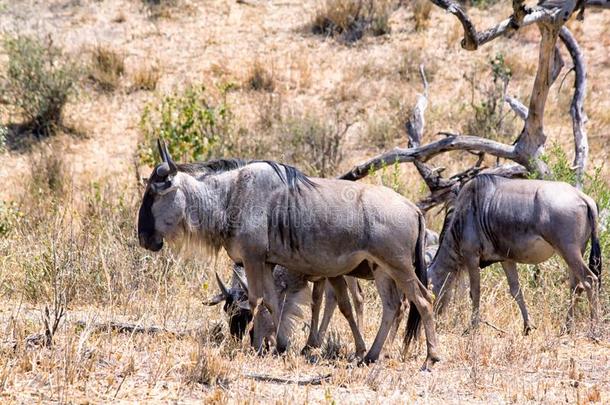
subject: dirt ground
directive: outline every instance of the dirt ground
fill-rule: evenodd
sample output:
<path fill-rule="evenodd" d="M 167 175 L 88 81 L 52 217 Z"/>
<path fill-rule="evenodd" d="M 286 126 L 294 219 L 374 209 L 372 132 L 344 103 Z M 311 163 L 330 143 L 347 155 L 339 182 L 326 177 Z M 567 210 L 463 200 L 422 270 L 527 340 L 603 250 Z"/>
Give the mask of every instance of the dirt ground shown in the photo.
<path fill-rule="evenodd" d="M 268 95 L 242 87 L 255 63 L 261 63 L 273 73 L 274 94 L 288 110 L 347 117 L 352 124 L 345 137 L 344 158 L 334 172 L 340 173 L 383 150 L 368 144 L 366 134 L 372 120 L 406 116 L 422 87 L 416 69 L 423 62 L 432 80 L 425 135 L 430 141 L 439 130 L 461 131 L 468 119 L 471 88 L 463 75 L 473 73 L 478 81 L 488 80 L 488 61 L 501 51 L 513 73 L 508 93 L 526 101 L 532 86 L 537 60 L 538 30 L 533 26 L 472 53 L 459 48 L 460 27 L 453 17 L 433 7 L 427 29 L 415 31 L 412 7 L 403 6 L 390 13 L 391 34 L 366 37 L 352 45 L 314 35 L 304 28 L 321 2 L 284 0 L 174 0 L 176 5 L 158 10 L 139 0 L 0 0 L 0 32 L 49 36 L 70 55 L 86 62 L 93 46 L 104 45 L 125 54 L 125 71 L 115 92 L 101 92 L 85 81 L 66 109 L 66 121 L 87 136 L 57 135 L 74 199 L 57 210 L 40 211 L 39 228 L 22 227 L 0 241 L 0 401 L 4 403 L 194 402 L 219 403 L 506 403 L 607 403 L 610 399 L 610 304 L 607 284 L 602 291 L 602 318 L 591 327 L 585 302 L 579 304 L 576 332 L 570 335 L 560 334 L 569 298 L 563 261 L 554 260 L 540 267 L 542 278 L 534 280 L 531 266 L 521 268 L 522 286 L 537 330 L 523 337 L 521 317 L 499 268 L 483 273 L 482 312 L 487 324 L 465 335 L 470 308 L 467 292 L 461 291 L 449 311 L 437 320 L 442 359 L 432 372 L 419 372 L 426 351 L 423 336 L 408 353 L 402 353 L 400 339 L 387 347 L 378 365 L 358 367 L 352 359 L 354 345 L 346 321 L 336 314 L 331 325 L 331 338 L 314 361 L 299 355 L 307 330 L 305 319 L 287 356 L 255 356 L 246 343 L 228 340 L 221 307 L 204 307 L 201 302 L 216 292 L 213 277 L 215 269 L 228 280 L 231 266 L 223 253 L 216 263 L 185 259 L 170 251 L 155 256 L 138 248 L 133 228 L 141 191 L 134 182 L 135 151 L 141 139 L 139 124 L 144 107 L 162 95 L 201 82 L 211 89 L 229 81 L 240 86 L 227 96 L 237 118 L 244 126 L 253 125 Z M 610 13 L 588 11 L 584 23 L 571 20 L 568 24 L 583 48 L 588 67 L 587 126 L 591 151 L 590 167 L 599 167 L 607 184 L 610 130 Z M 37 278 L 28 278 L 47 262 L 76 264 L 89 271 L 68 308 L 50 347 L 26 343 L 26 338 L 42 331 L 43 306 L 52 304 L 53 284 L 37 285 Z M 2 153 L 4 164 L 0 165 L 1 201 L 23 201 L 31 174 L 33 152 L 10 150 Z M 571 149 L 572 129 L 568 113 L 573 75 L 568 75 L 562 88 L 552 87 L 544 127 L 551 140 Z M 364 336 L 370 346 L 378 326 L 380 306 L 372 285 L 363 281 L 366 299 Z M 510 13 L 510 1 L 486 8 L 468 10 L 478 27 L 486 27 Z M 142 66 L 155 66 L 161 73 L 155 91 L 131 91 L 135 73 Z M 127 333 L 95 329 L 111 320 L 165 329 L 158 333 Z M 422 195 L 422 185 L 413 169 L 405 166 L 400 175 L 409 196 Z M 442 165 L 451 169 L 461 166 L 464 154 L 446 158 Z M 122 220 L 122 226 L 86 221 L 87 217 Z M 439 230 L 442 217 L 427 218 L 432 228 Z M 395 145 L 405 145 L 403 134 L 394 138 Z M 213 339 L 213 328 L 220 328 L 222 336 Z M 63 240 L 75 241 L 69 248 L 60 246 Z M 0 53 L 0 66 L 7 58 Z"/>

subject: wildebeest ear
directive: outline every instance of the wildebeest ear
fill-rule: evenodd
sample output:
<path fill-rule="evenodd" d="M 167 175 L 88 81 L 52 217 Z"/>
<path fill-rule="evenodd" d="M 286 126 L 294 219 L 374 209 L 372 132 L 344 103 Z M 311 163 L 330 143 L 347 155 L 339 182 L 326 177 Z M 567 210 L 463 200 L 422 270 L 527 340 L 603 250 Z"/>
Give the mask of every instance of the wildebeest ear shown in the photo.
<path fill-rule="evenodd" d="M 151 182 L 150 184 L 150 188 L 153 192 L 157 194 L 162 195 L 169 193 L 169 192 L 174 190 L 178 187 L 174 185 L 173 185 L 171 180 L 167 180 L 165 181 L 155 182 Z"/>
<path fill-rule="evenodd" d="M 224 295 L 222 293 L 215 296 L 211 299 L 203 302 L 203 305 L 209 306 L 213 306 L 218 304 L 226 299 Z"/>

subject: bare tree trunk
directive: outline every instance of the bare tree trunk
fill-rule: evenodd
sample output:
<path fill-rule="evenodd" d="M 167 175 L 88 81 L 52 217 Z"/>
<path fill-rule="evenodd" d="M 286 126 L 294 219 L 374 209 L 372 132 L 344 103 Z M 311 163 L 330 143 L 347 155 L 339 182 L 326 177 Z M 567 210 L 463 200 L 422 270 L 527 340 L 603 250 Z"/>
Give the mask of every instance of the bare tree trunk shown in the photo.
<path fill-rule="evenodd" d="M 427 104 L 428 85 L 422 72 L 424 84 L 424 95 L 419 97 L 407 126 L 407 133 L 409 137 L 409 148 L 395 148 L 354 167 L 340 178 L 352 180 L 360 179 L 375 170 L 394 163 L 413 162 L 431 191 L 428 201 L 420 201 L 420 208 L 425 209 L 447 197 L 447 189 L 480 171 L 499 173 L 507 175 L 523 175 L 524 168 L 546 177 L 550 172 L 541 158 L 547 137 L 544 131 L 544 116 L 549 90 L 563 68 L 563 61 L 557 46 L 557 38 L 561 38 L 572 58 L 576 74 L 574 95 L 570 112 L 572 116 L 576 150 L 574 163 L 579 184 L 582 184 L 588 151 L 587 137 L 584 127 L 586 120 L 583 107 L 585 94 L 586 78 L 584 59 L 579 47 L 572 35 L 563 25 L 574 11 L 577 2 L 569 2 L 555 6 L 546 4 L 532 9 L 525 6 L 523 0 L 513 0 L 514 14 L 509 18 L 486 30 L 478 32 L 462 7 L 451 0 L 430 0 L 436 5 L 446 10 L 459 20 L 464 30 L 464 36 L 461 42 L 463 48 L 471 51 L 500 36 L 513 32 L 523 26 L 537 23 L 541 34 L 537 71 L 531 94 L 528 108 L 514 98 L 506 97 L 506 101 L 524 121 L 523 129 L 514 143 L 510 145 L 477 136 L 455 134 L 444 132 L 446 138 L 422 145 L 424 121 L 423 114 Z M 479 160 L 475 166 L 448 179 L 443 179 L 440 174 L 443 169 L 435 169 L 425 164 L 427 160 L 439 154 L 454 150 L 464 150 L 478 154 Z M 501 159 L 511 160 L 517 164 L 500 166 L 491 170 L 480 167 L 483 154 L 489 154 Z M 609 0 L 587 0 L 585 7 L 610 8 Z"/>

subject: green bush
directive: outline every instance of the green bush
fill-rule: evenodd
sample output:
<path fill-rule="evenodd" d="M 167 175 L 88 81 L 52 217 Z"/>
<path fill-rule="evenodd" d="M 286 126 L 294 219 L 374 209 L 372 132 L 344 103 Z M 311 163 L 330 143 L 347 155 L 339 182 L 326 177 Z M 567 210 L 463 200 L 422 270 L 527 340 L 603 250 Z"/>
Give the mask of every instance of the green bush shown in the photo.
<path fill-rule="evenodd" d="M 158 161 L 156 140 L 160 137 L 166 140 L 170 153 L 175 159 L 183 161 L 197 161 L 206 160 L 233 152 L 234 142 L 233 115 L 226 101 L 226 92 L 229 88 L 222 90 L 223 98 L 218 103 L 207 95 L 204 86 L 195 86 L 187 89 L 182 93 L 176 93 L 163 97 L 159 104 L 151 104 L 146 107 L 141 118 L 140 127 L 144 140 L 139 149 L 139 155 L 142 163 L 153 165 Z"/>
<path fill-rule="evenodd" d="M 76 70 L 73 64 L 66 60 L 61 50 L 53 44 L 51 40 L 44 42 L 29 36 L 19 36 L 4 38 L 3 45 L 8 57 L 8 66 L 2 78 L 1 87 L 5 101 L 16 108 L 24 119 L 23 128 L 39 137 L 51 135 L 62 125 L 62 111 L 73 90 L 76 78 Z"/>

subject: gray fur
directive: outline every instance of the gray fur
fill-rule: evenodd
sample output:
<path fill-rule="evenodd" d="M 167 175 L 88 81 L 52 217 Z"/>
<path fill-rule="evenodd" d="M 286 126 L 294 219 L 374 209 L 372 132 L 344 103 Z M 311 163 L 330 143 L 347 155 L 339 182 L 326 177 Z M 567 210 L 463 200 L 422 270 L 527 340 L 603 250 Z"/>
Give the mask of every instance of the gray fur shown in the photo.
<path fill-rule="evenodd" d="M 365 261 L 376 265 L 373 274 L 383 305 L 381 326 L 374 342 L 364 360 L 370 362 L 377 360 L 401 301 L 400 290 L 412 303 L 408 324 L 409 335 L 414 336 L 421 318 L 425 326 L 428 352 L 425 367 L 438 360 L 431 297 L 426 289 L 427 277 L 424 262 L 425 228 L 423 215 L 411 202 L 386 187 L 333 179 L 309 179 L 292 167 L 268 162 L 255 162 L 236 169 L 199 176 L 179 170 L 155 181 L 172 184 L 168 192 L 156 193 L 148 209 L 140 208 L 139 235 L 141 246 L 155 250 L 161 249 L 164 240 L 174 241 L 187 239 L 215 251 L 223 247 L 233 261 L 244 264 L 249 286 L 249 302 L 254 309 L 259 305 L 264 293 L 264 302 L 271 310 L 275 325 L 279 323 L 279 298 L 275 292 L 272 270 L 274 265 L 286 266 L 313 281 L 322 278 L 334 278 L 348 274 Z M 255 316 L 253 346 L 262 349 L 262 336 L 259 320 Z M 154 229 L 140 227 L 140 222 L 154 222 Z M 352 333 L 359 334 L 358 328 L 352 328 Z"/>
<path fill-rule="evenodd" d="M 593 286 L 601 275 L 601 254 L 597 240 L 597 207 L 592 199 L 573 187 L 565 183 L 536 180 L 508 179 L 496 176 L 483 175 L 477 177 L 464 186 L 447 215 L 440 238 L 440 247 L 429 270 L 433 290 L 437 297 L 440 310 L 450 297 L 452 287 L 461 268 L 468 271 L 473 304 L 472 327 L 479 323 L 480 269 L 496 262 L 501 262 L 508 280 L 511 294 L 519 305 L 524 322 L 524 329 L 526 333 L 532 328 L 519 284 L 516 263 L 538 264 L 548 259 L 556 252 L 562 256 L 571 270 L 571 289 L 584 288 L 590 300 L 592 317 L 596 317 L 596 292 Z M 591 270 L 582 258 L 588 239 L 593 242 Z M 573 309 L 572 303 L 568 312 L 568 325 L 572 323 Z"/>

